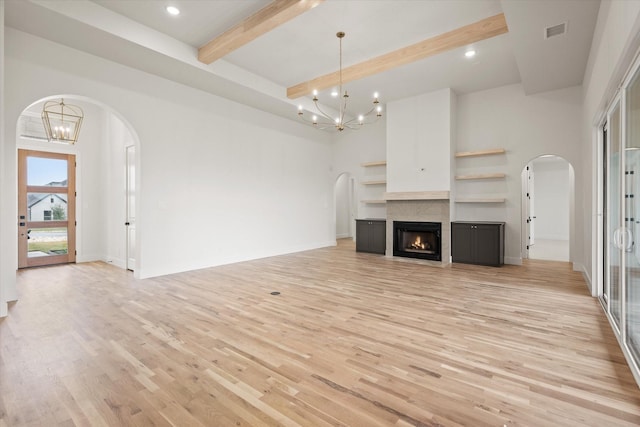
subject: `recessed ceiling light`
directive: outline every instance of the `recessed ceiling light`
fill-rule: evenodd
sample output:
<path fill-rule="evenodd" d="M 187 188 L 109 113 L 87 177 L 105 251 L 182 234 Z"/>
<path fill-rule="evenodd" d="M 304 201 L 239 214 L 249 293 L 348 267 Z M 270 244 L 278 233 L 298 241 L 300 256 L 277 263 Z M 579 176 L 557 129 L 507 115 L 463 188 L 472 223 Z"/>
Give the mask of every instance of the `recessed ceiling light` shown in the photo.
<path fill-rule="evenodd" d="M 465 52 L 465 57 L 470 58 L 474 57 L 476 55 L 476 51 L 474 50 L 469 50 Z"/>
<path fill-rule="evenodd" d="M 180 10 L 176 7 L 174 6 L 167 6 L 166 9 L 167 12 L 171 15 L 175 16 L 180 14 Z"/>

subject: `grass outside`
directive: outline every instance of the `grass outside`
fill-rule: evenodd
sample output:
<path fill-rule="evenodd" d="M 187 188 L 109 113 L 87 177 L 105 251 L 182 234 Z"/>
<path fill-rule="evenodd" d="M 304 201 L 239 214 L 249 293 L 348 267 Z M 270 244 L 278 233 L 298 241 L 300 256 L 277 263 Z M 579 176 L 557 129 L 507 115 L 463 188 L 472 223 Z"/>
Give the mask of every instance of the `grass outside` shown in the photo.
<path fill-rule="evenodd" d="M 41 251 L 47 253 L 54 251 L 58 253 L 67 253 L 68 248 L 67 241 L 53 241 L 49 242 L 29 242 L 28 247 L 28 252 L 37 251 Z"/>
<path fill-rule="evenodd" d="M 44 228 L 36 228 L 30 229 L 28 244 L 28 252 L 41 252 L 49 254 L 68 254 L 67 227 L 46 227 Z"/>

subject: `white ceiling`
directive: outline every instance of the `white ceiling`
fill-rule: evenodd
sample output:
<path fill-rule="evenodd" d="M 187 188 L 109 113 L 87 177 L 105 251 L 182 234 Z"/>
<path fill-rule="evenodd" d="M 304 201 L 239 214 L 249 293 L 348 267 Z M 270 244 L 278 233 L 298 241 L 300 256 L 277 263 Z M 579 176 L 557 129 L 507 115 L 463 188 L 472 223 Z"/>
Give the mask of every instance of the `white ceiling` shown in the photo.
<path fill-rule="evenodd" d="M 318 6 L 249 43 L 210 65 L 197 62 L 197 48 L 270 3 L 262 0 L 5 0 L 6 25 L 136 68 L 287 117 L 296 118 L 295 107 L 299 102 L 309 107 L 310 99 L 292 100 L 286 99 L 286 88 L 338 69 L 338 31 L 347 32 L 343 42 L 343 66 L 348 66 L 500 13 L 505 13 L 510 32 L 472 45 L 478 54 L 471 61 L 463 56 L 466 46 L 345 85 L 355 112 L 365 109 L 372 92 L 379 91 L 382 103 L 450 86 L 457 93 L 467 93 L 520 82 L 528 94 L 582 84 L 600 0 L 326 0 Z M 568 33 L 548 40 L 543 37 L 544 27 L 568 21 Z M 164 9 L 167 4 L 175 5 L 182 11 L 178 17 L 169 16 Z M 320 93 L 321 100 L 330 98 L 326 90 Z"/>

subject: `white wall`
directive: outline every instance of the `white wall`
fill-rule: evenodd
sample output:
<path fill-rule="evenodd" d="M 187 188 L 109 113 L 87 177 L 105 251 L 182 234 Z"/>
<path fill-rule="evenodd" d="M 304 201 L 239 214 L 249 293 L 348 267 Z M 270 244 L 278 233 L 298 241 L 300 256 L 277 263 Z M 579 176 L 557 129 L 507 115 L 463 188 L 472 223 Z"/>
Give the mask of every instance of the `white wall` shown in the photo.
<path fill-rule="evenodd" d="M 598 157 L 601 147 L 598 137 L 598 129 L 608 105 L 613 99 L 626 71 L 629 67 L 640 44 L 640 1 L 620 1 L 602 0 L 599 12 L 583 85 L 584 89 L 584 106 L 582 122 L 585 138 L 582 151 L 584 169 L 581 176 L 576 172 L 576 180 L 582 179 L 586 183 L 583 195 L 585 202 L 584 216 L 585 230 L 584 252 L 591 256 L 585 256 L 585 268 L 593 296 L 597 293 L 597 284 L 601 276 L 599 265 L 601 255 L 598 251 L 597 236 L 601 234 L 600 226 L 602 210 L 598 203 Z"/>
<path fill-rule="evenodd" d="M 505 242 L 505 263 L 521 264 L 521 172 L 530 160 L 545 154 L 553 154 L 567 159 L 573 166 L 577 177 L 582 173 L 581 137 L 582 87 L 574 87 L 525 97 L 521 84 L 516 84 L 458 96 L 457 101 L 456 127 L 457 131 L 456 143 L 457 151 L 470 151 L 494 148 L 506 148 L 506 154 L 482 157 L 458 158 L 456 164 L 455 175 L 495 172 L 506 172 L 506 179 L 497 180 L 457 181 L 455 190 L 457 197 L 506 197 L 506 203 L 490 204 L 456 204 L 456 220 L 506 221 Z M 574 268 L 580 269 L 583 262 L 583 220 L 578 217 L 572 222 L 571 247 L 571 259 L 574 263 Z M 582 213 L 584 184 L 581 180 L 576 180 L 576 211 Z"/>
<path fill-rule="evenodd" d="M 351 221 L 350 214 L 350 207 L 349 192 L 350 178 L 349 174 L 345 173 L 338 177 L 335 186 L 335 197 L 336 219 L 336 238 L 343 238 L 350 237 L 350 225 Z"/>
<path fill-rule="evenodd" d="M 351 132 L 334 133 L 332 170 L 336 180 L 341 173 L 348 172 L 355 180 L 354 196 L 356 210 L 355 214 L 356 218 L 386 218 L 386 208 L 384 204 L 370 204 L 362 203 L 363 200 L 381 199 L 385 190 L 385 186 L 367 186 L 360 184 L 364 181 L 381 180 L 386 179 L 386 166 L 362 167 L 361 163 L 386 160 L 386 120 L 384 116 L 380 120 L 373 124 L 365 126 L 359 130 Z M 352 230 L 355 230 L 355 224 L 352 223 Z"/>
<path fill-rule="evenodd" d="M 126 229 L 124 225 L 126 221 L 126 186 L 125 147 L 137 144 L 135 139 L 127 127 L 119 118 L 112 114 L 106 113 L 105 134 L 105 145 L 107 149 L 106 157 L 110 166 L 106 168 L 105 190 L 109 208 L 109 213 L 105 218 L 107 230 L 111 230 L 106 237 L 106 252 L 105 261 L 112 263 L 122 268 L 126 268 Z"/>
<path fill-rule="evenodd" d="M 449 191 L 451 183 L 451 167 L 452 125 L 451 108 L 453 95 L 449 88 L 387 103 L 387 192 L 435 191 Z"/>
<path fill-rule="evenodd" d="M 102 102 L 120 113 L 134 129 L 140 141 L 139 157 L 140 175 L 137 233 L 141 254 L 139 261 L 141 278 L 330 245 L 334 240 L 333 176 L 331 170 L 331 136 L 305 126 L 129 68 L 8 28 L 6 32 L 6 73 L 12 84 L 6 88 L 6 122 L 15 123 L 22 109 L 33 101 L 52 94 L 72 93 Z M 5 131 L 4 164 L 7 177 L 3 189 L 15 188 L 15 129 L 13 125 Z M 3 248 L 11 254 L 9 269 L 16 270 L 15 237 L 2 241 Z M 10 190 L 6 198 L 8 212 L 15 212 L 15 190 Z M 15 235 L 15 220 L 8 235 Z"/>
<path fill-rule="evenodd" d="M 533 198 L 535 218 L 535 239 L 544 239 L 568 241 L 570 236 L 569 230 L 570 186 L 570 166 L 565 160 L 557 157 L 547 158 L 542 157 L 531 161 L 531 169 L 534 175 L 534 198 Z"/>

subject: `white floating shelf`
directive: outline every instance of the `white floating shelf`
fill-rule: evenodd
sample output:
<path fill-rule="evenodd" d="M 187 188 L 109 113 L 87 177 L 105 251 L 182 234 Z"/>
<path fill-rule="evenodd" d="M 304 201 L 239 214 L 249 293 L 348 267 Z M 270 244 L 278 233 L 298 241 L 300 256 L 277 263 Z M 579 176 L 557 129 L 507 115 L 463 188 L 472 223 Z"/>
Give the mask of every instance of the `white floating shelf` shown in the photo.
<path fill-rule="evenodd" d="M 382 166 L 386 166 L 387 163 L 386 160 L 382 160 L 384 161 L 377 161 L 362 163 L 361 166 L 364 167 Z"/>
<path fill-rule="evenodd" d="M 407 200 L 448 200 L 450 195 L 449 191 L 426 191 L 422 192 L 388 192 L 384 193 L 385 200 L 392 200 L 396 201 Z"/>
<path fill-rule="evenodd" d="M 455 176 L 456 181 L 457 180 L 470 180 L 493 179 L 501 179 L 506 177 L 506 174 L 502 173 L 492 173 L 488 174 L 477 174 L 463 175 L 459 175 Z"/>
<path fill-rule="evenodd" d="M 360 202 L 367 204 L 384 204 L 387 202 L 384 200 L 363 200 Z"/>
<path fill-rule="evenodd" d="M 387 181 L 385 180 L 374 180 L 370 181 L 366 181 L 360 183 L 363 185 L 381 185 L 386 184 Z"/>
<path fill-rule="evenodd" d="M 455 154 L 455 157 L 459 158 L 460 157 L 466 157 L 483 156 L 490 155 L 503 154 L 507 151 L 503 148 L 494 148 L 496 149 L 491 149 L 476 151 L 459 152 Z"/>
<path fill-rule="evenodd" d="M 471 198 L 467 199 L 461 198 L 454 201 L 457 203 L 503 203 L 507 200 L 504 198 Z"/>

